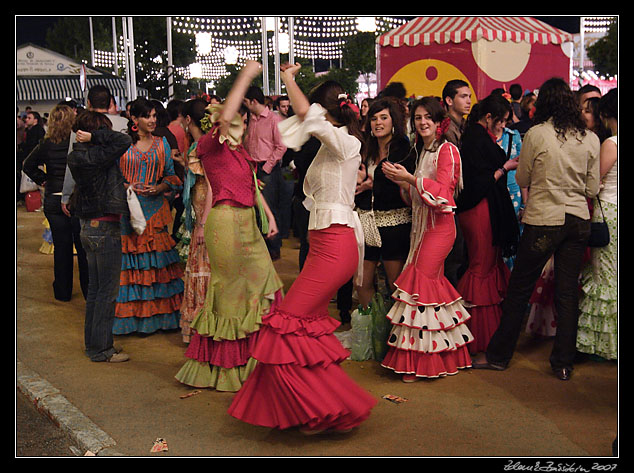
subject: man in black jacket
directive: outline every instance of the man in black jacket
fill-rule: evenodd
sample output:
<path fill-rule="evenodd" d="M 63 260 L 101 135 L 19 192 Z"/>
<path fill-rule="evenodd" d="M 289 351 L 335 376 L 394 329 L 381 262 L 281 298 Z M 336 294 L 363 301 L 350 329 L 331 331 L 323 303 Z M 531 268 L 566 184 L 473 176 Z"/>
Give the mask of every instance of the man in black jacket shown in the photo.
<path fill-rule="evenodd" d="M 129 214 L 123 177 L 118 166 L 119 159 L 132 143 L 129 135 L 113 131 L 111 122 L 103 113 L 87 111 L 80 114 L 75 125 L 77 141 L 68 157 L 68 166 L 76 185 L 75 194 L 71 206 L 74 214 L 81 219 L 81 241 L 87 255 L 89 270 L 89 284 L 85 318 L 85 345 L 86 353 L 92 361 L 121 362 L 129 360 L 129 355 L 114 347 L 113 331 L 116 303 L 119 287 L 122 256 L 120 221 L 121 215 Z"/>

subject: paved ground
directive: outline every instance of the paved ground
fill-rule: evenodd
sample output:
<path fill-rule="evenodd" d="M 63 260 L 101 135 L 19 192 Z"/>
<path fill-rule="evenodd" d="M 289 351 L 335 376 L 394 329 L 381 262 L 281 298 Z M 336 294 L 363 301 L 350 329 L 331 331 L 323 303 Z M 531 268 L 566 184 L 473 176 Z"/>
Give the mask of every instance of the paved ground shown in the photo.
<path fill-rule="evenodd" d="M 612 457 L 612 444 L 618 433 L 619 399 L 618 364 L 611 362 L 586 362 L 577 366 L 572 380 L 563 383 L 552 376 L 547 360 L 552 342 L 523 336 L 511 367 L 505 373 L 469 370 L 444 379 L 405 384 L 396 376 L 373 361 L 360 362 L 346 361 L 343 365 L 349 375 L 379 400 L 370 418 L 356 430 L 346 435 L 306 437 L 294 430 L 279 431 L 243 424 L 225 413 L 234 395 L 207 390 L 183 400 L 180 396 L 193 390 L 173 378 L 183 363 L 185 347 L 178 332 L 162 332 L 147 336 L 119 336 L 115 339 L 133 358 L 125 364 L 90 363 L 83 354 L 83 300 L 77 283 L 71 302 L 61 303 L 52 298 L 52 256 L 41 254 L 43 213 L 30 213 L 19 207 L 16 216 L 16 386 L 40 415 L 47 415 L 76 448 L 72 454 L 91 452 L 101 456 L 112 455 L 145 457 L 152 456 L 305 457 L 311 456 L 450 457 L 477 457 L 497 461 L 493 471 L 502 471 L 510 458 L 523 457 L 521 467 L 530 467 L 538 458 L 565 458 L 567 464 L 595 461 L 604 469 L 621 459 Z M 28 420 L 16 414 L 17 456 L 66 456 L 70 447 L 53 434 L 48 434 L 61 449 L 38 453 L 29 453 L 24 440 Z M 297 274 L 297 251 L 294 239 L 285 240 L 282 259 L 275 264 L 288 288 Z M 154 441 L 163 437 L 169 446 L 166 452 L 150 453 Z M 397 405 L 381 398 L 388 393 L 409 399 Z M 16 413 L 23 412 L 20 397 L 16 395 Z"/>

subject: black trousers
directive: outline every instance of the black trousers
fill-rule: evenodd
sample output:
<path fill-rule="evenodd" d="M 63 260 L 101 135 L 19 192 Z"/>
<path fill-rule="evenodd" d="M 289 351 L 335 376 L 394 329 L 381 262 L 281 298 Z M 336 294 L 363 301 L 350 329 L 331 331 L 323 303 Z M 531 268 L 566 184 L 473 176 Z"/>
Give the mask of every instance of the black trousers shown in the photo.
<path fill-rule="evenodd" d="M 54 213 L 44 210 L 45 215 L 49 223 L 54 247 L 54 278 L 53 287 L 55 299 L 62 301 L 69 301 L 72 295 L 74 272 L 74 248 L 77 253 L 77 259 L 79 274 L 79 280 L 84 299 L 87 296 L 89 275 L 87 259 L 80 237 L 80 223 L 77 217 L 69 217 L 61 213 Z"/>
<path fill-rule="evenodd" d="M 578 320 L 579 283 L 578 279 L 583 265 L 583 257 L 590 233 L 590 221 L 566 213 L 564 225 L 555 226 L 536 226 L 525 224 L 513 270 L 510 277 L 505 300 L 501 304 L 502 314 L 499 326 L 489 343 L 486 354 L 488 362 L 504 366 L 508 365 L 515 350 L 530 297 L 544 266 L 550 257 L 554 254 L 554 272 L 555 292 L 554 301 L 557 317 L 557 330 L 550 359 L 552 369 L 571 368 L 575 357 Z"/>

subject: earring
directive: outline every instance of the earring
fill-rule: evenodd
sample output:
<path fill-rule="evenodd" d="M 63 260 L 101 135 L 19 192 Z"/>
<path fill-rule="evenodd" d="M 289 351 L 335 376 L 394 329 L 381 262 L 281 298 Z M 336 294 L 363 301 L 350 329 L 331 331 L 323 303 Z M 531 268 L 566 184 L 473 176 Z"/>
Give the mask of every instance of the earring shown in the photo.
<path fill-rule="evenodd" d="M 137 132 L 138 130 L 138 128 L 136 124 L 134 124 L 131 128 L 131 129 L 133 132 Z"/>

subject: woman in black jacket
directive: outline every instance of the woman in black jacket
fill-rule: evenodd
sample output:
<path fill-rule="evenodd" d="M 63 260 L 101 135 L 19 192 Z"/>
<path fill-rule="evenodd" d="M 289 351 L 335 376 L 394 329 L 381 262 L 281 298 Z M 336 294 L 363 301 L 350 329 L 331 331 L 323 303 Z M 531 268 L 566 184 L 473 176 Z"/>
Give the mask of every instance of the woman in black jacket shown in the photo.
<path fill-rule="evenodd" d="M 120 218 L 129 213 L 123 176 L 118 166 L 120 156 L 130 147 L 131 139 L 129 135 L 113 131 L 111 122 L 103 113 L 86 111 L 78 116 L 75 126 L 77 140 L 68 158 L 68 165 L 76 184 L 74 200 L 74 212 L 81 220 L 81 239 L 86 252 L 90 275 L 85 317 L 85 347 L 87 356 L 93 361 L 121 362 L 130 359 L 128 355 L 113 347 L 113 330 L 116 302 L 119 289 L 122 253 Z"/>
<path fill-rule="evenodd" d="M 54 248 L 54 276 L 53 289 L 55 299 L 62 301 L 69 301 L 72 295 L 74 262 L 73 257 L 74 247 L 77 252 L 80 286 L 85 299 L 87 295 L 88 285 L 88 267 L 85 253 L 80 240 L 80 230 L 79 219 L 74 216 L 68 216 L 63 213 L 60 205 L 62 189 L 67 160 L 71 130 L 75 119 L 75 112 L 68 105 L 57 105 L 52 110 L 49 117 L 48 131 L 44 137 L 36 146 L 23 163 L 23 170 L 35 183 L 45 188 L 44 203 L 43 208 L 50 227 Z M 40 166 L 44 167 L 43 171 Z"/>
<path fill-rule="evenodd" d="M 500 95 L 490 95 L 473 107 L 461 139 L 461 151 L 464 187 L 457 200 L 458 221 L 463 233 L 467 248 L 469 264 L 467 270 L 458 282 L 457 290 L 470 305 L 471 319 L 466 323 L 476 339 L 470 346 L 472 353 L 484 351 L 500 320 L 501 314 L 500 303 L 504 297 L 510 273 L 502 258 L 515 254 L 519 238 L 519 228 L 506 182 L 506 172 L 517 168 L 517 158 L 509 161 L 505 152 L 496 142 L 496 128 L 505 126 L 511 114 L 511 104 Z"/>

